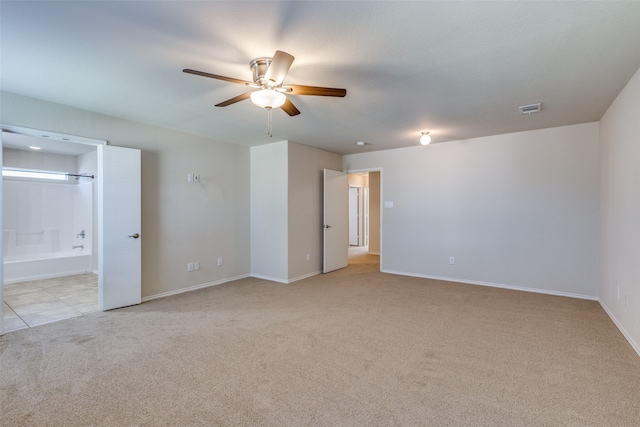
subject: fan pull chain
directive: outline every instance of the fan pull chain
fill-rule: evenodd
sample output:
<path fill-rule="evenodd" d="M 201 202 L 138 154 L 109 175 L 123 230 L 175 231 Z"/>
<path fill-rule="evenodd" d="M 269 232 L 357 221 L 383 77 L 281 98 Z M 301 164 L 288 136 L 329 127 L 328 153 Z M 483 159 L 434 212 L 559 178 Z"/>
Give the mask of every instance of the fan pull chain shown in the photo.
<path fill-rule="evenodd" d="M 268 128 L 267 133 L 269 137 L 272 137 L 272 108 L 267 108 L 268 114 Z"/>

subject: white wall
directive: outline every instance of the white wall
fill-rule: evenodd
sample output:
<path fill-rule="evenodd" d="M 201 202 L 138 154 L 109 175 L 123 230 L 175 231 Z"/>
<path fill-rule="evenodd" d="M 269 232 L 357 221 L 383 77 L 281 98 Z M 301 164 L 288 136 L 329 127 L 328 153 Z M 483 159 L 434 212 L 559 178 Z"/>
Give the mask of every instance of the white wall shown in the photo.
<path fill-rule="evenodd" d="M 249 175 L 249 149 L 199 136 L 134 122 L 9 93 L 2 91 L 0 123 L 106 140 L 112 145 L 142 149 L 142 295 L 144 300 L 154 296 L 167 295 L 211 283 L 217 283 L 248 275 L 250 268 Z M 186 264 L 191 261 L 200 261 L 200 270 L 187 273 Z M 187 183 L 187 173 L 198 173 L 201 177 L 200 183 Z M 224 257 L 224 265 L 217 268 L 216 259 Z"/>
<path fill-rule="evenodd" d="M 369 246 L 368 250 L 370 254 L 375 254 L 380 255 L 380 248 L 381 218 L 380 212 L 381 188 L 381 172 L 370 172 L 369 175 Z"/>
<path fill-rule="evenodd" d="M 26 180 L 18 178 L 9 178 L 4 181 L 5 209 L 2 214 L 7 230 L 13 230 L 18 234 L 4 236 L 5 257 L 18 257 L 27 256 L 38 253 L 70 252 L 73 245 L 86 244 L 84 252 L 91 254 L 91 205 L 92 191 L 83 180 L 70 179 L 62 181 L 47 182 L 35 180 Z M 7 148 L 3 148 L 3 167 L 9 167 L 69 173 L 74 174 L 78 171 L 77 156 L 56 154 Z M 76 235 L 82 228 L 88 228 L 87 239 L 76 239 Z M 46 230 L 51 229 L 51 239 L 46 235 L 30 234 Z M 19 244 L 10 248 L 10 243 Z"/>
<path fill-rule="evenodd" d="M 92 194 L 92 217 L 90 227 L 85 230 L 87 237 L 85 241 L 91 242 L 91 252 L 93 255 L 92 259 L 91 270 L 96 273 L 98 272 L 98 202 L 97 191 L 98 185 L 97 150 L 81 155 L 77 157 L 77 169 L 79 174 L 94 175 L 94 180 L 82 179 L 87 182 L 91 182 Z"/>
<path fill-rule="evenodd" d="M 284 282 L 288 279 L 288 141 L 283 141 L 250 148 L 251 163 L 250 167 L 251 197 L 251 275 L 257 277 Z"/>
<path fill-rule="evenodd" d="M 382 229 L 382 271 L 552 293 L 590 298 L 598 297 L 598 123 L 586 124 L 487 137 L 432 145 L 343 156 L 343 165 L 348 170 L 383 168 L 384 201 L 393 201 L 394 208 L 384 208 L 384 223 Z M 450 256 L 455 256 L 455 265 L 448 264 Z"/>
<path fill-rule="evenodd" d="M 601 222 L 601 283 L 600 302 L 640 355 L 640 69 L 629 82 L 609 108 L 600 122 Z"/>
<path fill-rule="evenodd" d="M 9 167 L 59 172 L 77 173 L 77 157 L 75 156 L 56 154 L 14 149 L 5 147 L 3 150 L 4 155 L 3 166 Z M 64 184 L 75 185 L 77 181 L 71 180 L 60 182 Z"/>
<path fill-rule="evenodd" d="M 323 185 L 322 172 L 324 168 L 340 169 L 342 156 L 293 142 L 282 141 L 251 148 L 251 275 L 286 283 L 319 273 L 322 265 L 322 203 Z M 306 254 L 310 254 L 310 261 L 306 260 Z"/>
<path fill-rule="evenodd" d="M 342 156 L 293 142 L 288 143 L 288 168 L 289 172 L 288 183 L 288 258 L 289 262 L 288 277 L 290 281 L 296 280 L 322 272 L 323 238 L 323 172 L 325 168 L 337 170 L 341 170 Z M 310 261 L 306 260 L 306 254 L 310 254 Z"/>

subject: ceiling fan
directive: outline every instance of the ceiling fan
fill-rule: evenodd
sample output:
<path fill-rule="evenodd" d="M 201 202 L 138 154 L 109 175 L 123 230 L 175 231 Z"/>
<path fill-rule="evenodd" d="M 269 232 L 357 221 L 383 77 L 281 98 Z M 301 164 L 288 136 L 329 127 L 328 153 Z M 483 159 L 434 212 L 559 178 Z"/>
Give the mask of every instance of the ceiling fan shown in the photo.
<path fill-rule="evenodd" d="M 283 85 L 286 75 L 294 60 L 293 56 L 285 52 L 277 50 L 272 58 L 264 57 L 254 59 L 249 63 L 253 74 L 253 82 L 185 68 L 182 72 L 244 85 L 256 89 L 242 94 L 217 104 L 216 107 L 225 107 L 249 98 L 256 105 L 269 111 L 279 107 L 290 116 L 295 116 L 301 113 L 286 95 L 300 95 L 342 97 L 346 96 L 346 89 L 299 85 Z M 269 136 L 271 136 L 269 125 Z"/>

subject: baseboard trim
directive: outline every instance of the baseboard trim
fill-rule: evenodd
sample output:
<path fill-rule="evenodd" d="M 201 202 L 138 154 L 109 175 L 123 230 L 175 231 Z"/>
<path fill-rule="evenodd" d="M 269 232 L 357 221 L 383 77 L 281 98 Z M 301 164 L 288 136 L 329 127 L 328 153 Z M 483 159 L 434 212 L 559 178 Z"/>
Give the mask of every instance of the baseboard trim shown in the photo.
<path fill-rule="evenodd" d="M 321 271 L 315 271 L 295 278 L 289 279 L 284 279 L 261 275 L 255 274 L 250 274 L 250 277 L 266 280 L 272 281 L 280 283 L 287 284 L 291 283 L 311 277 L 316 275 L 321 274 Z"/>
<path fill-rule="evenodd" d="M 639 356 L 640 356 L 640 345 L 638 345 L 631 336 L 625 329 L 620 321 L 615 317 L 613 313 L 606 305 L 603 301 L 599 299 L 598 301 L 600 305 L 622 334 Z"/>
<path fill-rule="evenodd" d="M 269 276 L 254 274 L 250 274 L 249 277 L 276 282 L 286 284 L 289 282 L 285 279 L 277 278 Z"/>
<path fill-rule="evenodd" d="M 58 273 L 37 275 L 25 276 L 18 279 L 5 279 L 4 282 L 5 285 L 30 281 L 44 280 L 49 279 L 59 278 L 76 275 L 91 273 L 91 270 L 74 270 Z"/>
<path fill-rule="evenodd" d="M 321 274 L 322 272 L 318 270 L 298 277 L 294 278 L 288 280 L 288 283 L 290 283 L 301 280 L 317 275 Z"/>
<path fill-rule="evenodd" d="M 141 300 L 142 303 L 161 298 L 172 296 L 205 288 L 215 286 L 234 281 L 245 278 L 250 277 L 248 274 L 234 277 L 222 279 L 217 281 L 192 286 L 162 293 L 144 297 Z"/>
<path fill-rule="evenodd" d="M 454 278 L 419 274 L 389 270 L 380 270 L 384 273 L 400 275 L 452 282 L 476 285 L 497 288 L 536 293 L 580 299 L 587 300 L 598 301 L 598 297 L 587 295 L 570 293 L 559 291 L 555 291 L 535 288 L 531 288 L 518 286 L 479 281 L 467 280 Z"/>

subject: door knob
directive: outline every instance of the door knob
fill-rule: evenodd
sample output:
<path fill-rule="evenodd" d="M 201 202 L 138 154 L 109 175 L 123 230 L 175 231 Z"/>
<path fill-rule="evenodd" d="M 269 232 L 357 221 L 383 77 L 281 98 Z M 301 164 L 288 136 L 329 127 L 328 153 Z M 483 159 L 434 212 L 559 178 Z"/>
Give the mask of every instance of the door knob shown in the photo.
<path fill-rule="evenodd" d="M 130 237 L 131 237 L 135 239 L 139 238 L 141 236 L 137 233 L 136 233 L 132 235 L 127 236 Z"/>
<path fill-rule="evenodd" d="M 327 229 L 332 227 L 329 225 L 325 225 L 325 229 L 326 227 Z"/>

